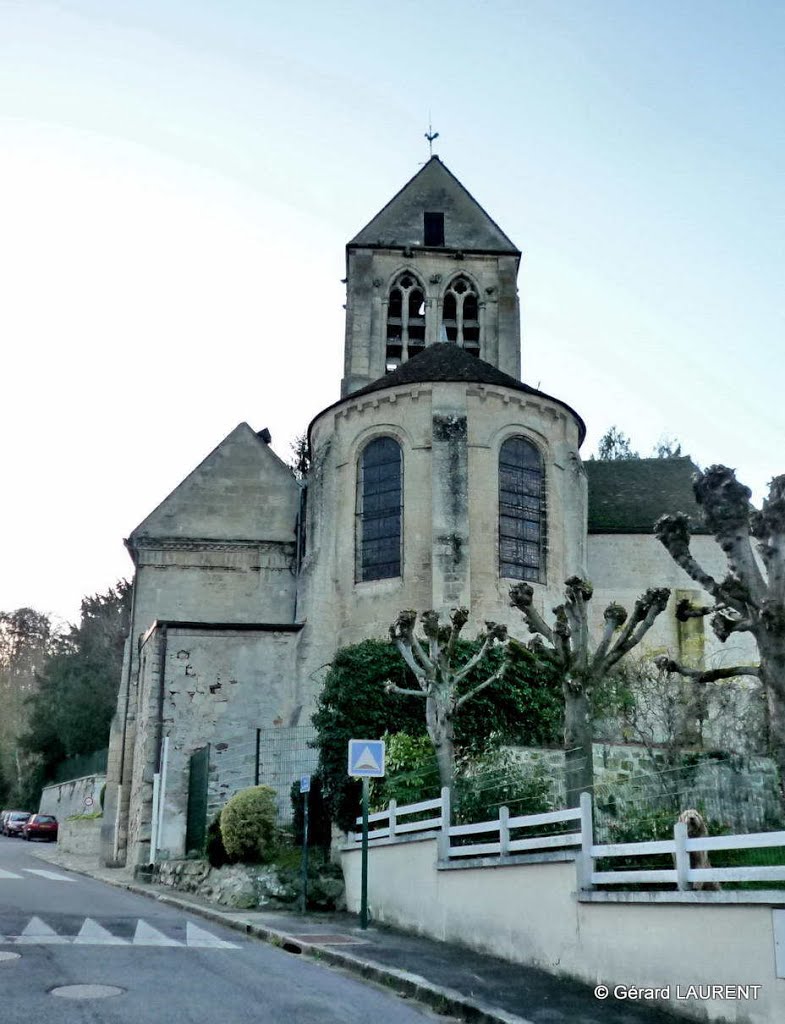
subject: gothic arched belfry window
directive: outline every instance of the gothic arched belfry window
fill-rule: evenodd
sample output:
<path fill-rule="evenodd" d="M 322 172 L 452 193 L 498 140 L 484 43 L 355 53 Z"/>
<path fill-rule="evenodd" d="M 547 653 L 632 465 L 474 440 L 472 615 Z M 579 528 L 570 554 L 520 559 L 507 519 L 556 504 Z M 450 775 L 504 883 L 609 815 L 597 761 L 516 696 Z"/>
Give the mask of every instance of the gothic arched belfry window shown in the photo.
<path fill-rule="evenodd" d="M 545 582 L 545 497 L 543 463 L 539 450 L 526 438 L 515 436 L 505 441 L 501 447 L 499 458 L 499 572 L 501 577 L 537 582 Z"/>
<path fill-rule="evenodd" d="M 400 445 L 393 437 L 385 436 L 372 440 L 362 451 L 358 467 L 356 514 L 356 581 L 366 581 L 401 576 L 402 498 L 402 454 Z"/>
<path fill-rule="evenodd" d="M 472 282 L 464 275 L 460 275 L 452 280 L 444 296 L 442 314 L 443 340 L 455 343 L 475 355 L 480 356 L 480 327 L 478 294 Z"/>
<path fill-rule="evenodd" d="M 411 272 L 404 272 L 393 283 L 388 298 L 386 348 L 386 371 L 390 372 L 425 348 L 425 327 L 426 317 L 424 288 Z"/>

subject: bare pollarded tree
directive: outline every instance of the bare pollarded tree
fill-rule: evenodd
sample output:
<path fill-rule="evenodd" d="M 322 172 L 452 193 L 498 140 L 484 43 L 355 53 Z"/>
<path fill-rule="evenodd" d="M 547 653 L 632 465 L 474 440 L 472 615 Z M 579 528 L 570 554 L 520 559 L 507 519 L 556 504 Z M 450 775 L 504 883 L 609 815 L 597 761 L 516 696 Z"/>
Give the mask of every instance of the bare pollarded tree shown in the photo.
<path fill-rule="evenodd" d="M 420 685 L 418 690 L 403 688 L 387 681 L 387 691 L 424 698 L 426 726 L 437 757 L 441 787 L 453 788 L 455 771 L 454 732 L 454 716 L 460 707 L 484 689 L 501 678 L 505 669 L 504 662 L 484 680 L 465 692 L 459 694 L 460 685 L 498 643 L 507 640 L 507 627 L 487 621 L 478 651 L 462 665 L 457 664 L 457 643 L 469 617 L 468 609 L 460 608 L 451 612 L 449 625 L 440 625 L 438 613 L 432 610 L 421 613 L 420 622 L 424 636 L 424 643 L 416 634 L 417 612 L 410 610 L 401 611 L 390 629 L 390 636 Z"/>
<path fill-rule="evenodd" d="M 779 766 L 781 787 L 785 799 L 785 474 L 773 479 L 760 511 L 751 506 L 751 489 L 737 481 L 734 470 L 716 464 L 695 476 L 693 485 L 697 502 L 702 506 L 706 524 L 725 554 L 728 565 L 728 574 L 720 582 L 707 573 L 693 556 L 690 549 L 691 536 L 688 517 L 682 513 L 662 517 L 655 525 L 655 533 L 677 564 L 711 596 L 713 604 L 698 607 L 685 599 L 676 610 L 683 622 L 692 617 L 709 616 L 714 633 L 723 642 L 736 633 L 749 633 L 755 638 L 759 654 L 759 664 L 727 666 L 705 670 L 689 667 L 664 656 L 659 659 L 660 666 L 703 683 L 743 675 L 759 677 L 767 702 L 771 753 Z M 755 542 L 762 561 L 756 559 Z"/>
<path fill-rule="evenodd" d="M 592 742 L 593 738 L 591 698 L 594 691 L 607 677 L 618 662 L 640 643 L 668 602 L 670 590 L 651 588 L 636 601 L 631 616 L 620 604 L 612 603 L 604 610 L 604 628 L 599 642 L 594 646 L 589 635 L 588 604 L 593 594 L 592 584 L 574 575 L 565 582 L 565 602 L 555 608 L 553 626 L 547 623 L 533 605 L 533 588 L 527 583 L 517 584 L 510 589 L 510 604 L 521 611 L 529 631 L 534 635 L 527 646 L 537 657 L 553 666 L 561 678 L 565 713 L 564 736 L 567 798 L 570 806 L 576 805 L 581 792 L 593 790 Z"/>

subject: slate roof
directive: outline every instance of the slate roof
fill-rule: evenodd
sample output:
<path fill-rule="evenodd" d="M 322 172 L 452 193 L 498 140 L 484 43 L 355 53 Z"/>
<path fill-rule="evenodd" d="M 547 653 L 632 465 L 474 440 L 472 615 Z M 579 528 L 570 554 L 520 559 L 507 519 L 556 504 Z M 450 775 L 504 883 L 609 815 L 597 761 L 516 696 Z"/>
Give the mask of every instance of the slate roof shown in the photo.
<path fill-rule="evenodd" d="M 348 244 L 348 248 L 360 246 L 369 247 L 399 248 L 423 245 L 423 211 L 442 211 L 445 215 L 445 249 L 508 253 L 520 257 L 520 252 L 516 246 L 448 168 L 434 155 L 398 192 Z"/>
<path fill-rule="evenodd" d="M 579 415 L 566 403 L 527 385 L 489 363 L 467 352 L 456 344 L 447 342 L 432 345 L 405 362 L 396 370 L 351 393 L 344 401 L 397 386 L 433 382 L 455 382 L 478 383 L 501 386 L 543 398 L 562 406 L 578 421 L 581 442 L 585 435 L 585 424 Z"/>
<path fill-rule="evenodd" d="M 692 476 L 699 469 L 688 456 L 668 459 L 588 460 L 583 463 L 588 475 L 588 532 L 598 534 L 618 533 L 633 534 L 651 534 L 656 520 L 663 514 L 683 512 L 690 516 L 692 533 L 709 533 L 703 525 L 700 508 L 695 500 L 692 485 Z"/>

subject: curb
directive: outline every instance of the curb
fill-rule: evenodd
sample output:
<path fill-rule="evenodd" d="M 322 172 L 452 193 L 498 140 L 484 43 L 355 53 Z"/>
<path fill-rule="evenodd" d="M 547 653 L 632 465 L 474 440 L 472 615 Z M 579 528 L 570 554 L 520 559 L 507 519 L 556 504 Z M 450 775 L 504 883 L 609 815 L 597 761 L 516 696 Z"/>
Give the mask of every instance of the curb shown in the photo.
<path fill-rule="evenodd" d="M 300 954 L 319 962 L 343 969 L 366 980 L 372 981 L 392 990 L 397 994 L 417 1001 L 444 1015 L 456 1014 L 469 1024 L 533 1024 L 530 1020 L 466 996 L 454 989 L 438 985 L 418 975 L 344 952 L 309 943 L 277 929 L 229 917 L 221 912 L 166 893 L 157 893 L 132 881 L 110 880 L 83 869 L 58 865 L 64 869 L 81 875 L 199 916 L 225 927 L 249 935 L 294 954 Z"/>

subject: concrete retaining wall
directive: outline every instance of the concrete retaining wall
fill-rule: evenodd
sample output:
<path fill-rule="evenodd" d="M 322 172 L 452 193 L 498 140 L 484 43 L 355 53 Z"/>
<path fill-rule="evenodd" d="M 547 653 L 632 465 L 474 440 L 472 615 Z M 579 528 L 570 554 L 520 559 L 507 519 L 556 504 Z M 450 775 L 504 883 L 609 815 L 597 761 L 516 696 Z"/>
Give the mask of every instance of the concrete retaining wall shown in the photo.
<path fill-rule="evenodd" d="M 727 1021 L 736 1024 L 771 1024 L 785 1019 L 785 980 L 776 976 L 774 932 L 775 916 L 785 913 L 768 905 L 716 903 L 617 902 L 595 903 L 577 901 L 575 864 L 571 862 L 530 863 L 500 867 L 437 869 L 436 839 L 373 847 L 369 852 L 369 906 L 372 917 L 441 940 L 457 942 L 510 960 L 572 977 L 593 985 L 655 987 L 664 990 L 653 1001 L 698 1020 Z M 744 984 L 761 986 L 754 1000 L 690 999 L 688 985 Z M 342 852 L 348 910 L 359 911 L 361 853 L 355 850 Z M 712 897 L 716 894 L 695 893 L 696 898 Z"/>
<path fill-rule="evenodd" d="M 39 807 L 39 813 L 54 815 L 61 824 L 68 817 L 75 814 L 93 813 L 100 810 L 100 794 L 106 780 L 105 774 L 94 774 L 48 786 L 43 790 Z"/>
<path fill-rule="evenodd" d="M 102 818 L 59 821 L 58 847 L 65 852 L 85 856 L 95 857 L 97 863 L 100 849 L 100 839 Z"/>

